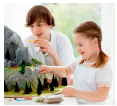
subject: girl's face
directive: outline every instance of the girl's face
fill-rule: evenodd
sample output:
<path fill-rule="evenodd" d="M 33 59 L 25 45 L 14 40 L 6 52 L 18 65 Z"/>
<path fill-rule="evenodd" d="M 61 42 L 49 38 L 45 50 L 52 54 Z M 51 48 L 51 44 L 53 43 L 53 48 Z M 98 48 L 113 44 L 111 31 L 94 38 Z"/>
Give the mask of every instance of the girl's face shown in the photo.
<path fill-rule="evenodd" d="M 48 25 L 47 23 L 43 21 L 39 22 L 40 21 L 35 21 L 31 26 L 30 24 L 30 28 L 33 35 L 36 36 L 37 40 L 38 39 L 50 40 L 50 28 L 52 28 L 52 25 Z"/>
<path fill-rule="evenodd" d="M 95 38 L 92 40 L 88 38 L 85 37 L 83 33 L 77 33 L 73 35 L 73 39 L 75 44 L 76 44 L 78 53 L 81 55 L 83 59 L 88 60 L 94 60 L 95 57 L 97 52 L 98 52 L 99 48 L 98 50 L 98 40 L 99 39 Z"/>

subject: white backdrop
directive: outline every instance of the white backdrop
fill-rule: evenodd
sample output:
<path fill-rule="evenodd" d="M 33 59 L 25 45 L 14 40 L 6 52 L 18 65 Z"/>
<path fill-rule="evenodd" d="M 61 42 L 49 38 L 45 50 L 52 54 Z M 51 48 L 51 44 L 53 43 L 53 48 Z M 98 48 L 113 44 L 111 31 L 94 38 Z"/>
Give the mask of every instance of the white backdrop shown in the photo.
<path fill-rule="evenodd" d="M 102 47 L 103 51 L 107 53 L 110 57 L 110 62 L 108 63 L 110 63 L 113 70 L 113 77 L 114 75 L 115 76 L 114 72 L 115 74 L 115 49 L 114 51 L 115 47 L 115 4 L 113 3 L 102 3 L 101 6 L 101 26 L 103 39 L 102 43 Z M 114 81 L 115 77 L 114 77 L 113 80 L 112 89 L 115 90 L 114 87 L 115 79 Z"/>
<path fill-rule="evenodd" d="M 31 35 L 31 33 L 28 27 L 27 29 L 25 26 L 26 22 L 26 15 L 30 8 L 34 6 L 34 5 L 38 5 L 41 3 L 5 3 L 4 6 L 4 25 L 5 25 L 10 28 L 10 29 L 14 31 L 21 36 L 22 40 L 26 39 L 24 38 L 26 37 L 30 35 Z"/>
<path fill-rule="evenodd" d="M 110 63 L 113 70 L 113 74 L 115 69 L 115 67 L 114 69 L 115 65 L 115 53 L 114 55 L 115 51 L 114 49 L 115 47 L 115 41 L 114 43 L 115 39 L 115 4 L 113 3 L 102 3 L 101 6 L 101 27 L 103 36 L 102 47 L 103 51 L 107 53 L 111 58 Z M 26 15 L 29 9 L 35 5 L 41 4 L 39 3 L 5 3 L 4 6 L 4 25 L 8 26 L 11 29 L 21 36 L 22 40 L 24 40 L 27 36 L 31 35 L 31 33 L 29 29 L 24 27 L 26 23 L 25 21 L 26 19 Z M 114 79 L 113 77 L 113 81 L 112 88 L 114 92 Z"/>

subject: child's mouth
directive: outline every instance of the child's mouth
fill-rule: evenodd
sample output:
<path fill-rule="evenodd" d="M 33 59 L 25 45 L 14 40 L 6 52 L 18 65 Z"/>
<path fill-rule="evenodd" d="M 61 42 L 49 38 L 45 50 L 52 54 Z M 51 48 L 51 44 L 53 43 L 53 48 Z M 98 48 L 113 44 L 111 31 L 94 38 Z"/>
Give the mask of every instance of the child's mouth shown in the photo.
<path fill-rule="evenodd" d="M 83 52 L 80 54 L 83 55 L 85 53 Z"/>
<path fill-rule="evenodd" d="M 36 34 L 37 37 L 41 36 L 42 34 L 41 32 L 40 34 Z"/>

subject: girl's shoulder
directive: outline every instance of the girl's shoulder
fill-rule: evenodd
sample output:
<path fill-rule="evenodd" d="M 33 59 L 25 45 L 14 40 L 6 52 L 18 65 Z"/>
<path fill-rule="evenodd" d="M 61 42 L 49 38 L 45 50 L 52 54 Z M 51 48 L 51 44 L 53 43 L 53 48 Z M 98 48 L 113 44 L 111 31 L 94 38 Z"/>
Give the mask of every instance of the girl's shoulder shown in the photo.
<path fill-rule="evenodd" d="M 106 63 L 102 68 L 98 68 L 96 73 L 100 74 L 98 73 L 102 74 L 100 73 L 104 74 L 108 73 L 112 75 L 113 73 L 111 66 L 109 63 Z"/>
<path fill-rule="evenodd" d="M 82 57 L 80 56 L 76 58 L 75 59 L 72 64 L 77 65 L 78 64 L 79 66 L 79 63 L 82 59 Z"/>
<path fill-rule="evenodd" d="M 101 68 L 99 69 L 103 70 L 112 70 L 111 65 L 108 63 L 107 63 Z"/>

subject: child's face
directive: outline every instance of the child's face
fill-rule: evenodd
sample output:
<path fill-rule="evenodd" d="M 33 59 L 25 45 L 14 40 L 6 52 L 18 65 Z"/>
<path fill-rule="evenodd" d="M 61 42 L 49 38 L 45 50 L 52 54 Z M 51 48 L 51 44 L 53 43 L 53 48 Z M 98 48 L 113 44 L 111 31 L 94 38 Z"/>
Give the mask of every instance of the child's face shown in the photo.
<path fill-rule="evenodd" d="M 76 44 L 78 53 L 82 56 L 83 59 L 87 60 L 91 58 L 92 58 L 93 55 L 97 52 L 98 48 L 98 41 L 97 40 L 99 39 L 95 38 L 92 40 L 87 38 L 83 36 L 83 33 L 77 33 L 73 35 L 73 39 L 75 44 Z"/>
<path fill-rule="evenodd" d="M 42 39 L 49 40 L 50 38 L 50 28 L 52 28 L 52 25 L 48 25 L 47 23 L 43 21 L 39 22 L 40 21 L 35 21 L 31 26 L 30 24 L 30 28 L 33 35 L 36 36 L 37 39 Z"/>

